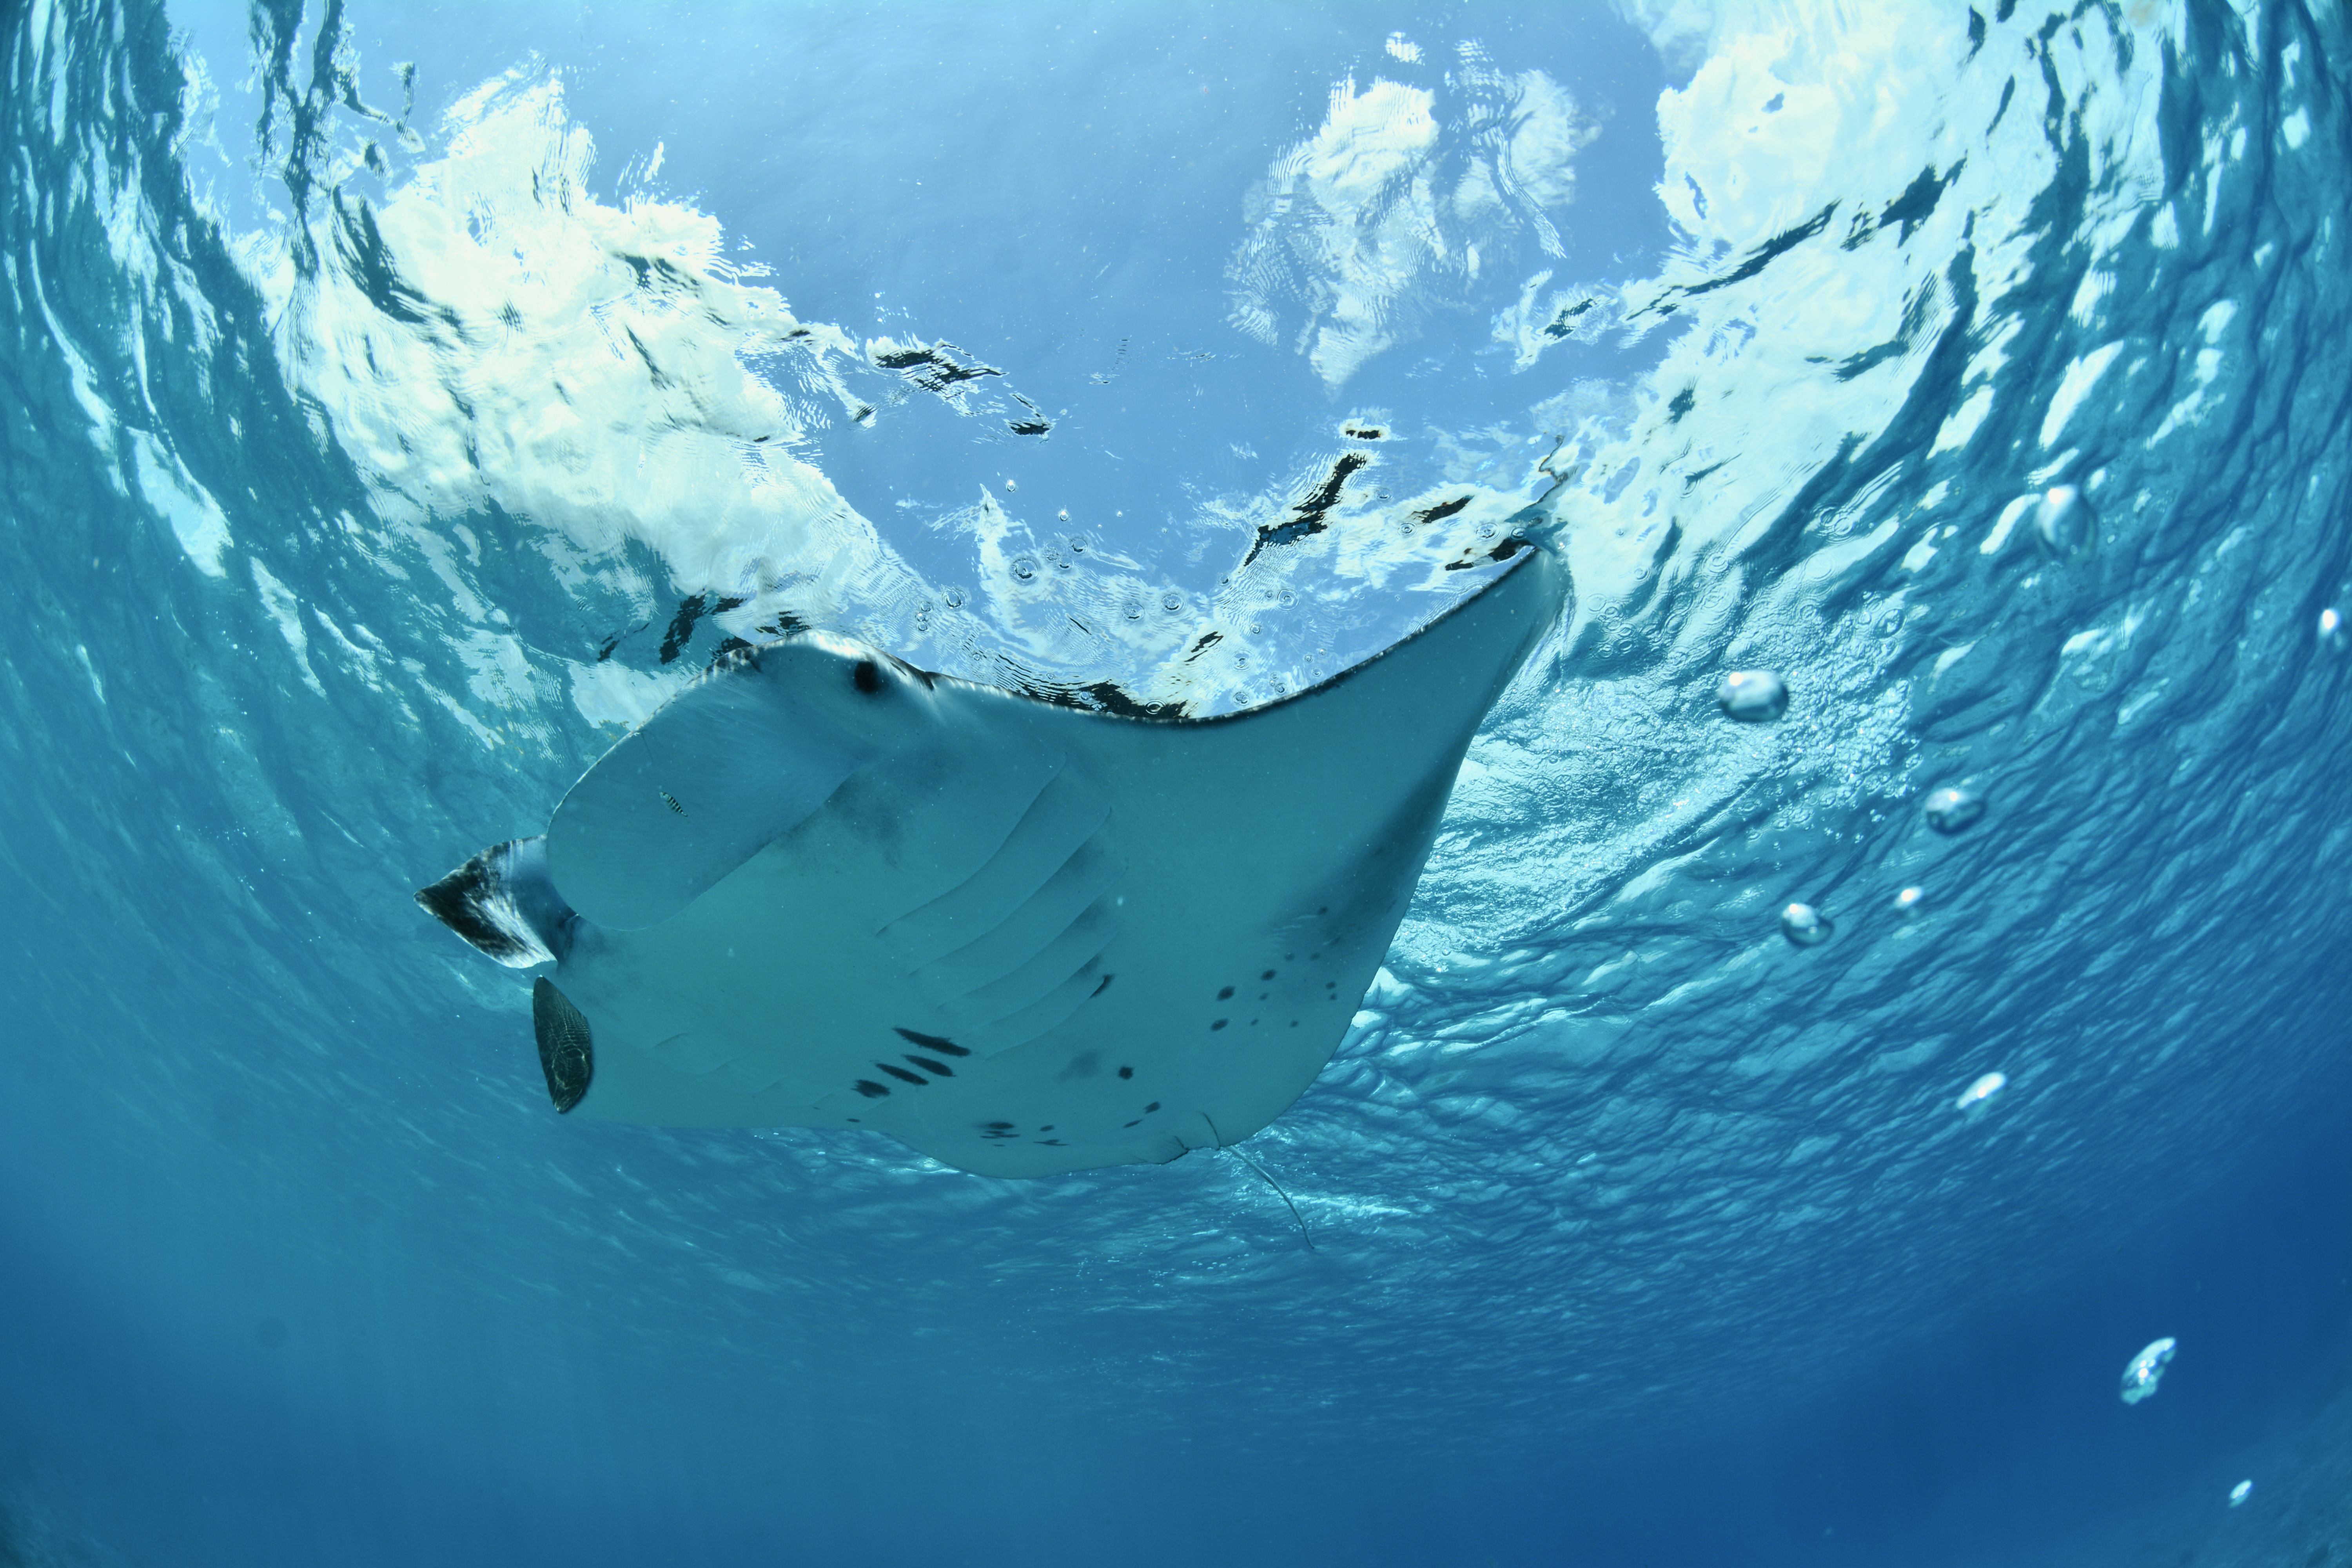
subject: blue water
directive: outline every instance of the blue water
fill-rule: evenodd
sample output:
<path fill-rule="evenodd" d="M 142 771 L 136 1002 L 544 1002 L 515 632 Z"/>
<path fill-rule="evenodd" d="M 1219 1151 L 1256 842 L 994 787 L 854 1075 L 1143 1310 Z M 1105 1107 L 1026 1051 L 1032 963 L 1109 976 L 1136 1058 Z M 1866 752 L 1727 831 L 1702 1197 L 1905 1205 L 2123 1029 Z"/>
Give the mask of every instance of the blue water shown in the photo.
<path fill-rule="evenodd" d="M 2352 33 L 2298 6 L 1722 7 L 501 8 L 48 4 L 0 11 L 0 1563 L 480 1563 L 2344 1564 L 2352 1552 Z M 1297 689 L 1396 639 L 1459 594 L 1402 523 L 1438 486 L 1496 514 L 1554 497 L 1577 604 L 1473 746 L 1411 915 L 1330 1068 L 1248 1151 L 1289 1190 L 1317 1244 L 1246 1165 L 1213 1154 L 1026 1184 L 961 1175 L 877 1136 L 657 1131 L 557 1118 L 532 1059 L 527 990 L 416 910 L 410 889 L 545 816 L 570 782 L 719 648 L 782 612 L 982 679 L 1123 684 L 1206 713 Z M 1353 450 L 1377 457 L 1322 534 L 1246 559 L 1254 536 Z M 1726 669 L 1763 667 L 1793 693 L 1779 723 L 1734 725 L 1714 702 Z M 985 374 L 935 394 L 879 361 L 942 340 Z M 2032 498 L 2069 484 L 2088 501 L 2088 535 L 2041 539 Z M 2179 1344 L 2155 1397 L 2118 1399 L 2125 1363 L 2159 1336 Z M 1947 837 L 1921 804 L 1957 784 L 1989 809 Z M 1835 922 L 1822 946 L 1784 942 L 1777 911 L 1802 899 Z M 690 595 L 745 604 L 680 628 Z"/>

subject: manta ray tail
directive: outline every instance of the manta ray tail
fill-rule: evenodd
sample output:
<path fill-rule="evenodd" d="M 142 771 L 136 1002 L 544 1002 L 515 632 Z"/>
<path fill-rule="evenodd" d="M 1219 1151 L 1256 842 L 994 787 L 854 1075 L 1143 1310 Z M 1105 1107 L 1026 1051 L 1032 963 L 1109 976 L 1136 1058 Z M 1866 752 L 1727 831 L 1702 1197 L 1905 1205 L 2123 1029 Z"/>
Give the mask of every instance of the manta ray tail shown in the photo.
<path fill-rule="evenodd" d="M 568 952 L 577 916 L 556 890 L 549 876 L 544 837 L 529 837 L 495 845 L 415 895 L 416 902 L 474 947 L 505 965 L 520 968 L 557 961 Z"/>
<path fill-rule="evenodd" d="M 1213 1134 L 1218 1140 L 1216 1147 L 1225 1152 L 1233 1154 L 1261 1177 L 1286 1205 L 1300 1229 L 1303 1241 L 1310 1253 L 1317 1251 L 1305 1220 L 1287 1193 L 1258 1163 L 1237 1147 L 1223 1144 L 1213 1121 L 1204 1114 L 1202 1119 L 1208 1122 Z"/>

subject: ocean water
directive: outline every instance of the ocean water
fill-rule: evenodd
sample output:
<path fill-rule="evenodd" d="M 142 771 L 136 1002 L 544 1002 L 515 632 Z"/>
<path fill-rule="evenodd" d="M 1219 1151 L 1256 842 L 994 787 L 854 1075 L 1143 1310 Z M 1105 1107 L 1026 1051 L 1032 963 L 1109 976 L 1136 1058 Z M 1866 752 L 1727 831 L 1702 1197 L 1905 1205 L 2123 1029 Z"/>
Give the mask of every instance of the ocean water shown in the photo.
<path fill-rule="evenodd" d="M 17 0 L 0 37 L 0 1563 L 2011 1564 L 2352 1564 L 2352 33 L 2340 5 L 2123 4 L 1192 6 L 180 5 Z M 1540 500 L 1575 601 L 1473 744 L 1409 916 L 1329 1068 L 1247 1151 L 1289 1194 L 1218 1152 L 1028 1183 L 963 1175 L 871 1133 L 648 1130 L 558 1117 L 539 1079 L 527 986 L 425 918 L 410 891 L 546 816 L 574 778 L 737 638 L 805 624 L 978 680 L 1223 713 L 1303 690 L 1403 637 L 1468 590 L 1442 563 Z M 1726 718 L 1718 683 L 1755 668 L 1786 681 L 1777 722 Z M 2118 1397 L 2136 1353 L 2177 1342 L 2151 1397 Z M 1984 807 L 1957 833 L 1928 820 L 1947 788 Z M 1783 938 L 1792 901 L 1829 918 L 1826 942 Z"/>

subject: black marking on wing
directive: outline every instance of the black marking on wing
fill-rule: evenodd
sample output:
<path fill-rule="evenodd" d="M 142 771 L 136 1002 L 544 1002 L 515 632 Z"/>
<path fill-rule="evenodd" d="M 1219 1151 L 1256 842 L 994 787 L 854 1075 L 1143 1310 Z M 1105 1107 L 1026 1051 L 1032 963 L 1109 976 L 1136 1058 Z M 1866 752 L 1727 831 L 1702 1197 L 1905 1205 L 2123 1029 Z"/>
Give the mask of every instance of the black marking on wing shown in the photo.
<path fill-rule="evenodd" d="M 1529 541 L 1519 535 L 1514 534 L 1504 539 L 1486 552 L 1468 552 L 1456 560 L 1446 563 L 1444 569 L 1447 571 L 1464 570 L 1488 563 L 1507 561 L 1529 545 Z"/>
<path fill-rule="evenodd" d="M 894 1032 L 909 1043 L 929 1050 L 959 1058 L 971 1056 L 970 1049 L 948 1038 L 906 1028 L 902 1026 L 894 1026 Z"/>
<path fill-rule="evenodd" d="M 1222 633 L 1212 631 L 1203 635 L 1183 657 L 1187 663 L 1198 658 L 1209 648 L 1222 640 Z"/>
<path fill-rule="evenodd" d="M 1112 680 L 1101 680 L 1080 686 L 1024 677 L 1019 679 L 1015 689 L 1030 699 L 1061 707 L 1139 720 L 1164 720 L 1183 718 L 1184 707 L 1181 702 L 1143 702 Z"/>
<path fill-rule="evenodd" d="M 1340 456 L 1320 487 L 1291 509 L 1292 515 L 1279 522 L 1262 525 L 1243 563 L 1245 567 L 1268 545 L 1287 544 L 1326 530 L 1328 512 L 1339 502 L 1348 479 L 1372 461 L 1370 454 L 1352 450 Z"/>
<path fill-rule="evenodd" d="M 1341 433 L 1346 437 L 1368 441 L 1376 441 L 1384 438 L 1386 432 L 1381 426 L 1351 421 L 1342 426 Z"/>
<path fill-rule="evenodd" d="M 940 1078 L 954 1077 L 952 1069 L 943 1063 L 925 1058 L 909 1054 L 903 1058 Z"/>
<path fill-rule="evenodd" d="M 886 1086 L 865 1079 L 858 1079 L 852 1085 L 857 1092 L 868 1099 L 885 1098 L 891 1092 Z"/>
<path fill-rule="evenodd" d="M 1572 322 L 1593 308 L 1597 301 L 1590 297 L 1561 310 L 1544 330 L 1545 336 L 1557 340 L 1568 337 L 1573 329 Z"/>
<path fill-rule="evenodd" d="M 917 386 L 934 393 L 944 393 L 951 386 L 986 377 L 1002 377 L 1003 371 L 974 360 L 958 360 L 963 350 L 942 341 L 931 346 L 888 350 L 874 355 L 874 363 L 881 368 L 898 372 Z"/>
<path fill-rule="evenodd" d="M 927 1085 L 929 1080 L 916 1073 L 892 1064 L 878 1061 L 874 1064 L 883 1073 L 909 1084 Z"/>
<path fill-rule="evenodd" d="M 659 662 L 666 665 L 675 661 L 692 636 L 695 626 L 707 611 L 704 595 L 697 594 L 683 600 L 664 636 L 659 650 Z"/>
<path fill-rule="evenodd" d="M 1466 508 L 1473 498 L 1466 495 L 1454 500 L 1434 505 L 1415 514 L 1415 521 L 1423 524 L 1432 523 L 1457 514 Z"/>
<path fill-rule="evenodd" d="M 1774 259 L 1794 247 L 1819 235 L 1826 229 L 1837 205 L 1833 201 L 1812 218 L 1768 240 L 1730 273 L 1682 290 L 1685 296 L 1697 296 L 1757 276 Z"/>

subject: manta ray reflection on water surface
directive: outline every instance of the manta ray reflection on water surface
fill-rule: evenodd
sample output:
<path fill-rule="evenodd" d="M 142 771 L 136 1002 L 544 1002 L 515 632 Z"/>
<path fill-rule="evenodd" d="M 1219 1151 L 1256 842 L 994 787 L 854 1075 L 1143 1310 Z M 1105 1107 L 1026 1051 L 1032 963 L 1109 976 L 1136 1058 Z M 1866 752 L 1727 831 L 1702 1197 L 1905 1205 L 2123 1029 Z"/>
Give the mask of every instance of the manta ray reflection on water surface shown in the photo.
<path fill-rule="evenodd" d="M 590 769 L 559 804 L 544 837 L 499 845 L 416 895 L 425 907 L 482 952 L 517 967 L 555 963 L 534 985 L 535 1034 L 558 1110 L 653 1125 L 873 1128 L 951 1166 L 994 1176 L 1036 1176 L 1176 1156 L 1246 1139 L 1290 1106 L 1336 1050 L 1407 909 L 1465 750 L 1485 715 L 1562 610 L 1569 584 L 1556 554 L 1513 539 L 1501 574 L 1416 634 L 1332 679 L 1278 702 L 1210 719 L 1132 717 L 1065 706 L 919 670 L 855 641 L 806 633 L 728 656 Z"/>

